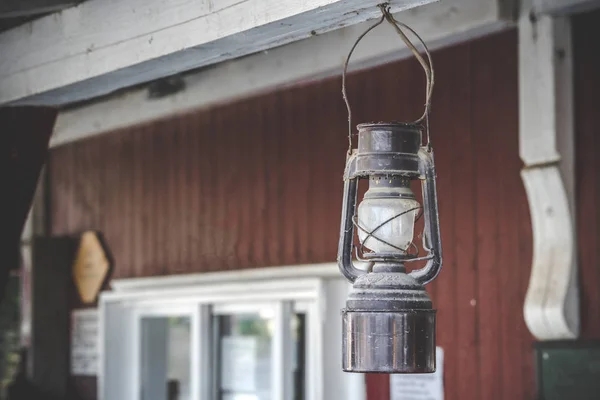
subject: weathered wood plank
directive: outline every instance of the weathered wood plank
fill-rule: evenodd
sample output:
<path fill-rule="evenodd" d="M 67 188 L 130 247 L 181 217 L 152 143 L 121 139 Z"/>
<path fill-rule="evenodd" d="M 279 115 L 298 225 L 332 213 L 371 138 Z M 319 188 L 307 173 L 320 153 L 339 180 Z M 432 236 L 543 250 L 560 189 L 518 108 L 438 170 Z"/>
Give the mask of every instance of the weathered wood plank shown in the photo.
<path fill-rule="evenodd" d="M 54 103 L 61 97 L 63 103 L 107 94 L 115 90 L 260 51 L 374 18 L 379 15 L 378 0 L 267 0 L 232 0 L 215 2 L 211 0 L 166 2 L 159 0 L 129 0 L 117 2 L 90 1 L 0 34 L 0 103 L 11 102 L 56 90 L 48 96 L 41 96 L 26 103 Z M 390 5 L 392 11 L 397 12 L 435 1 L 431 0 L 391 0 Z"/>
<path fill-rule="evenodd" d="M 499 270 L 503 267 L 498 263 L 499 249 L 499 220 L 498 205 L 500 194 L 498 182 L 502 180 L 504 170 L 501 163 L 509 154 L 499 152 L 498 143 L 504 140 L 503 133 L 513 127 L 504 116 L 493 125 L 488 123 L 498 111 L 493 101 L 486 101 L 492 92 L 497 101 L 502 94 L 498 92 L 506 88 L 505 75 L 500 67 L 500 61 L 494 59 L 493 54 L 500 52 L 499 47 L 504 44 L 501 37 L 494 37 L 485 43 L 485 47 L 478 48 L 482 43 L 473 44 L 473 51 L 480 56 L 471 60 L 472 107 L 471 126 L 476 151 L 471 156 L 474 160 L 475 211 L 476 269 L 476 296 L 473 301 L 477 311 L 478 364 L 479 386 L 478 398 L 492 400 L 504 399 L 502 391 L 502 366 L 499 361 L 501 357 L 501 336 L 503 332 L 500 322 L 500 299 L 502 295 L 499 283 Z M 500 104 L 509 104 L 517 99 L 515 95 Z M 504 125 L 505 120 L 509 128 Z"/>
<path fill-rule="evenodd" d="M 471 90 L 470 79 L 471 69 L 470 44 L 446 49 L 436 54 L 435 64 L 441 63 L 445 67 L 436 69 L 436 85 L 434 98 L 435 110 L 432 122 L 432 138 L 435 154 L 438 193 L 445 195 L 439 206 L 442 243 L 444 253 L 443 272 L 433 283 L 437 287 L 434 305 L 437 309 L 444 307 L 442 312 L 437 312 L 437 326 L 442 327 L 452 327 L 452 329 L 437 329 L 437 345 L 444 349 L 444 363 L 445 399 L 460 399 L 467 398 L 465 391 L 460 388 L 461 380 L 477 381 L 474 375 L 477 371 L 476 351 L 472 348 L 476 310 L 471 304 L 475 287 L 472 262 L 465 262 L 472 259 L 468 250 L 474 242 L 470 235 L 474 232 L 472 213 L 467 212 L 473 198 L 471 180 L 473 159 L 464 155 L 471 154 L 472 139 L 470 125 L 463 123 L 471 118 Z M 453 96 L 438 96 L 437 91 L 453 93 Z M 444 150 L 453 147 L 463 149 L 459 152 L 448 152 Z M 463 63 L 449 62 L 456 59 L 462 59 Z M 453 303 L 452 307 L 444 306 Z"/>
<path fill-rule="evenodd" d="M 522 240 L 527 244 L 531 244 L 531 236 L 521 239 L 518 234 L 519 226 L 515 221 L 522 217 L 530 230 L 530 221 L 527 214 L 523 217 L 518 216 L 517 204 L 526 204 L 527 200 L 521 182 L 517 179 L 499 179 L 496 183 L 498 187 L 497 212 L 498 216 L 514 215 L 513 219 L 499 218 L 498 223 L 497 265 L 499 278 L 497 284 L 501 293 L 512 293 L 499 301 L 498 310 L 501 327 L 512 327 L 512 331 L 502 330 L 500 341 L 502 372 L 500 386 L 502 399 L 528 399 L 534 396 L 527 396 L 527 377 L 522 371 L 521 367 L 514 368 L 505 366 L 522 366 L 532 359 L 530 347 L 524 352 L 521 347 L 522 343 L 530 344 L 527 339 L 529 334 L 522 313 L 512 311 L 523 307 L 526 290 L 518 285 L 521 280 L 527 281 L 527 278 L 521 278 L 522 272 L 530 262 L 530 257 L 523 259 L 518 250 Z M 515 31 L 510 42 L 505 42 L 502 46 L 510 46 L 511 51 L 498 63 L 498 67 L 504 74 L 493 91 L 497 100 L 503 104 L 512 104 L 503 113 L 502 121 L 498 126 L 499 132 L 506 131 L 514 132 L 519 120 L 518 106 L 515 100 L 518 96 L 518 70 L 517 35 Z M 508 137 L 498 133 L 495 150 L 499 154 L 510 155 L 510 162 L 506 156 L 500 157 L 496 167 L 512 177 L 518 177 L 521 166 L 518 157 L 518 136 L 514 133 Z M 498 51 L 499 46 L 494 47 Z"/>

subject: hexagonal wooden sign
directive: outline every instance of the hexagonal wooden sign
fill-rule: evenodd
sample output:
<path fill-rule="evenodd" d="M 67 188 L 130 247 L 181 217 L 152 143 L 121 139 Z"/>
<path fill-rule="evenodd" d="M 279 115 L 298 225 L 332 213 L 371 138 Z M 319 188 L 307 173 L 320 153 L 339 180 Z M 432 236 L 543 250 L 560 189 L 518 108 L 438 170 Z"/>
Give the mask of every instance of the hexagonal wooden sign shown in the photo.
<path fill-rule="evenodd" d="M 108 256 L 96 232 L 90 231 L 82 233 L 78 250 L 74 261 L 73 270 L 74 281 L 79 294 L 84 303 L 93 303 L 95 300 L 109 271 L 110 263 Z"/>

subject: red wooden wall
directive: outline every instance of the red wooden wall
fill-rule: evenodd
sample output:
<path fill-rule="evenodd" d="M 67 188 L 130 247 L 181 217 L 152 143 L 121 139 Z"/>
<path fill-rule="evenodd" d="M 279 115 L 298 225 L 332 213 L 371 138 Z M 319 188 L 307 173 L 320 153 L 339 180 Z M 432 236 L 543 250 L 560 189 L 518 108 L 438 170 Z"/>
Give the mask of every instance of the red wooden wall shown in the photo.
<path fill-rule="evenodd" d="M 576 129 L 577 219 L 579 247 L 579 260 L 581 289 L 582 337 L 600 339 L 600 210 L 600 135 L 600 115 L 598 111 L 600 87 L 600 43 L 597 39 L 600 35 L 600 10 L 591 13 L 583 14 L 574 18 L 573 27 L 575 62 L 575 85 Z"/>
<path fill-rule="evenodd" d="M 118 278 L 333 261 L 336 254 L 346 142 L 346 113 L 340 94 L 339 77 L 271 93 L 109 134 L 55 149 L 50 161 L 52 233 L 60 234 L 96 229 L 103 231 L 116 261 L 114 277 Z M 438 341 L 445 351 L 445 388 L 447 400 L 535 399 L 532 340 L 523 321 L 522 310 L 531 259 L 531 235 L 528 208 L 519 173 L 521 165 L 518 155 L 517 33 L 507 32 L 434 52 L 437 75 L 432 118 L 432 135 L 436 156 L 445 268 L 439 278 L 428 288 L 438 309 Z M 580 208 L 585 207 L 586 215 L 579 214 L 580 235 L 586 235 L 581 247 L 586 336 L 600 336 L 599 316 L 600 300 L 597 245 L 600 233 L 597 223 L 582 225 L 593 218 L 600 223 L 600 215 L 594 207 L 600 200 L 600 191 L 595 154 L 600 150 L 600 139 L 595 138 L 600 119 L 594 116 L 593 97 L 600 83 L 594 74 L 600 67 L 596 50 L 593 65 L 578 65 L 578 74 L 589 73 L 596 87 L 578 77 L 577 90 L 582 123 L 578 128 L 578 158 Z M 377 120 L 408 120 L 420 115 L 424 80 L 418 64 L 410 59 L 351 75 L 348 87 L 356 123 Z M 389 385 L 385 374 L 368 377 L 369 400 L 389 400 Z M 73 380 L 74 397 L 93 398 L 94 381 Z M 578 56 L 594 43 L 578 44 Z M 575 36 L 592 35 L 581 28 Z M 594 30 L 600 24 L 587 22 Z"/>

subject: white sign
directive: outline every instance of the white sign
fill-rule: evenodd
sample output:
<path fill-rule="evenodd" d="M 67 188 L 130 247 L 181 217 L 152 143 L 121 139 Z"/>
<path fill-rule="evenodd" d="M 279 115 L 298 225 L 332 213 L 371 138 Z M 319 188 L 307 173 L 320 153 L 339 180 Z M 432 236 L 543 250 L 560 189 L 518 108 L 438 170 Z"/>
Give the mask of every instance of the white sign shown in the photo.
<path fill-rule="evenodd" d="M 245 394 L 255 394 L 260 393 L 265 389 L 270 388 L 271 365 L 271 344 L 269 339 L 252 336 L 242 336 L 233 335 L 221 337 L 222 348 L 221 363 L 221 389 L 225 391 L 232 392 L 230 395 Z M 251 399 L 251 397 L 239 397 L 241 399 Z M 256 398 L 266 398 L 261 395 Z M 238 400 L 238 397 L 232 397 L 236 400 Z"/>
<path fill-rule="evenodd" d="M 443 351 L 441 347 L 436 347 L 436 372 L 431 374 L 392 374 L 390 380 L 390 386 L 391 400 L 444 400 L 443 379 Z"/>
<path fill-rule="evenodd" d="M 74 310 L 71 315 L 72 319 L 71 338 L 71 375 L 81 375 L 93 376 L 97 375 L 98 367 L 98 347 L 97 343 L 98 337 L 98 311 L 95 309 L 84 309 L 80 310 Z"/>
<path fill-rule="evenodd" d="M 222 378 L 221 387 L 222 390 L 247 392 L 252 392 L 256 390 L 255 383 L 255 376 L 257 368 L 257 362 L 256 358 L 258 345 L 257 338 L 250 336 L 226 336 L 221 339 L 222 347 L 222 363 L 221 374 Z"/>

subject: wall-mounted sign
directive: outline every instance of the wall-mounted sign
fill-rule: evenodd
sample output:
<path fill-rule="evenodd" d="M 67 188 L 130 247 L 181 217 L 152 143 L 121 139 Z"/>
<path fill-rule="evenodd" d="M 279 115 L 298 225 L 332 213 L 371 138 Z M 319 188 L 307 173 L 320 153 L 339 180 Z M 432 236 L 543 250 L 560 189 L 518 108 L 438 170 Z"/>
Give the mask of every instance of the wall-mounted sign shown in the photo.
<path fill-rule="evenodd" d="M 600 341 L 596 340 L 584 341 L 565 341 L 540 342 L 535 344 L 538 393 L 539 399 L 548 400 L 574 399 L 581 400 L 595 400 L 599 398 L 600 390 Z"/>
<path fill-rule="evenodd" d="M 71 374 L 82 376 L 93 376 L 97 375 L 98 369 L 98 311 L 95 309 L 84 309 L 80 310 L 74 310 L 71 315 L 72 322 L 71 335 Z"/>
<path fill-rule="evenodd" d="M 443 379 L 443 359 L 444 355 L 441 347 L 436 347 L 436 372 L 431 374 L 394 374 L 390 376 L 390 395 L 391 400 L 444 400 Z"/>
<path fill-rule="evenodd" d="M 220 389 L 229 393 L 230 397 L 235 399 L 240 398 L 245 394 L 248 399 L 258 398 L 257 393 L 263 393 L 269 390 L 270 386 L 271 368 L 271 344 L 268 339 L 252 336 L 242 336 L 233 335 L 221 337 L 222 352 L 221 357 L 221 382 Z"/>
<path fill-rule="evenodd" d="M 82 234 L 73 267 L 73 274 L 76 287 L 81 298 L 84 303 L 90 303 L 94 302 L 109 270 L 110 264 L 108 257 L 96 232 L 90 231 Z"/>

